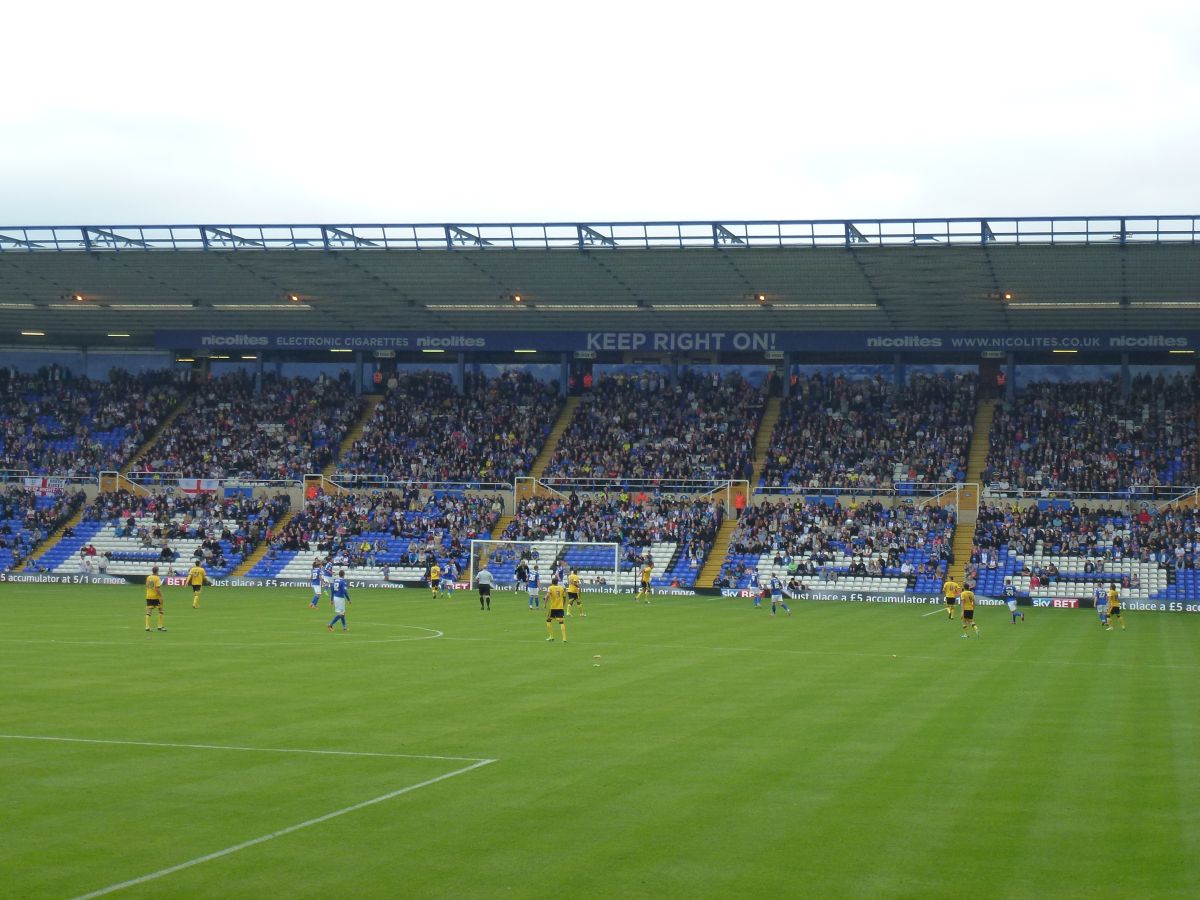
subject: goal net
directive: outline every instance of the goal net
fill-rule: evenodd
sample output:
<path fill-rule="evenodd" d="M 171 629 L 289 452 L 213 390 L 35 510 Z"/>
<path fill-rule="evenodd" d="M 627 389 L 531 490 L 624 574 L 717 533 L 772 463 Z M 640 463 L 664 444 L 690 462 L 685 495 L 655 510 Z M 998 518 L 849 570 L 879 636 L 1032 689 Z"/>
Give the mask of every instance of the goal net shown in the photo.
<path fill-rule="evenodd" d="M 476 539 L 471 541 L 469 576 L 473 585 L 476 572 L 486 565 L 498 587 L 511 588 L 517 581 L 515 573 L 517 567 L 523 560 L 531 572 L 537 565 L 541 586 L 549 585 L 552 572 L 561 564 L 565 575 L 573 571 L 579 574 L 584 589 L 604 586 L 617 587 L 620 571 L 620 545 L 616 543 L 572 542 L 549 539 L 528 541 Z"/>

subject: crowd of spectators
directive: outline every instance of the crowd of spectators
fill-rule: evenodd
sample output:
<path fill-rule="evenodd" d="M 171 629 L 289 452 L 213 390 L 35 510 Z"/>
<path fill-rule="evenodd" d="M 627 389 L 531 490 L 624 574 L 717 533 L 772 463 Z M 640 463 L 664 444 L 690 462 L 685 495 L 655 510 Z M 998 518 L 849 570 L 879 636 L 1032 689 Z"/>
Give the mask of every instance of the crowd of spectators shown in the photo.
<path fill-rule="evenodd" d="M 1200 383 L 1193 377 L 1143 376 L 1134 378 L 1125 397 L 1117 380 L 1066 383 L 1034 382 L 1023 388 L 1013 402 L 998 405 L 992 427 L 984 481 L 996 490 L 1063 491 L 1118 493 L 1133 485 L 1200 485 Z"/>
<path fill-rule="evenodd" d="M 627 551 L 646 547 L 654 543 L 672 542 L 684 546 L 690 558 L 702 561 L 711 547 L 724 515 L 723 504 L 707 499 L 674 498 L 661 496 L 639 498 L 627 493 L 586 495 L 573 492 L 564 498 L 537 497 L 521 500 L 515 515 L 503 534 L 503 539 L 523 541 L 556 540 L 570 542 L 618 543 Z"/>
<path fill-rule="evenodd" d="M 755 565 L 746 559 L 770 555 L 775 566 L 786 569 L 789 575 L 819 576 L 827 580 L 836 580 L 844 567 L 848 575 L 904 575 L 914 582 L 919 575 L 933 577 L 952 560 L 951 546 L 956 517 L 952 508 L 907 503 L 889 506 L 876 501 L 846 505 L 816 501 L 782 500 L 766 501 L 745 510 L 729 543 L 731 561 L 723 567 L 722 576 L 734 583 Z"/>
<path fill-rule="evenodd" d="M 18 374 L 0 366 L 0 469 L 26 470 L 32 473 L 65 476 L 92 476 L 101 470 L 118 470 L 154 432 L 167 413 L 184 398 L 187 387 L 165 371 L 133 375 L 121 370 L 113 370 L 105 382 L 71 375 L 69 371 L 56 365 L 33 374 Z"/>
<path fill-rule="evenodd" d="M 1071 507 L 1008 506 L 983 503 L 979 508 L 971 564 L 978 569 L 996 569 L 1005 566 L 1000 552 L 1006 548 L 1011 552 L 1031 557 L 1037 553 L 1078 558 L 1078 570 L 1087 573 L 1104 573 L 1108 565 L 1125 560 L 1156 564 L 1161 569 L 1194 570 L 1200 557 L 1200 510 L 1166 508 L 1156 513 L 1144 508 L 1132 513 L 1115 506 L 1100 506 L 1092 508 Z M 1050 584 L 1060 574 L 1051 563 L 1034 574 Z"/>
<path fill-rule="evenodd" d="M 45 540 L 85 502 L 86 497 L 82 491 L 64 492 L 48 495 L 18 487 L 8 487 L 0 496 L 0 568 L 17 567 Z"/>
<path fill-rule="evenodd" d="M 268 535 L 271 525 L 285 514 L 291 504 L 286 494 L 256 498 L 244 495 L 222 498 L 214 492 L 188 493 L 165 493 L 145 496 L 122 491 L 99 494 L 85 510 L 84 518 L 112 525 L 117 538 L 136 538 L 141 549 L 158 550 L 160 561 L 169 562 L 177 561 L 179 554 L 172 544 L 182 540 L 199 541 L 193 556 L 208 566 L 220 568 L 226 565 L 226 549 L 236 556 L 242 556 Z"/>
<path fill-rule="evenodd" d="M 493 483 L 510 482 L 516 477 L 527 474 L 550 430 L 560 405 L 555 386 L 538 380 L 528 373 L 511 371 L 490 379 L 481 374 L 466 373 L 463 394 L 458 393 L 449 375 L 430 372 L 410 373 L 390 378 L 383 398 L 360 438 L 338 463 L 339 472 L 385 476 L 390 481 Z"/>
<path fill-rule="evenodd" d="M 281 551 L 311 551 L 336 558 L 342 564 L 352 566 L 421 565 L 428 554 L 447 554 L 461 560 L 468 554 L 471 540 L 488 536 L 502 513 L 502 501 L 496 496 L 428 493 L 423 500 L 418 490 L 335 495 L 320 494 L 308 500 L 301 511 L 277 534 L 270 535 L 271 555 L 277 557 Z"/>
<path fill-rule="evenodd" d="M 545 475 L 564 478 L 703 479 L 749 478 L 752 468 L 755 435 L 765 404 L 765 391 L 751 386 L 739 372 L 726 375 L 690 371 L 681 375 L 673 388 L 664 375 L 647 373 L 637 376 L 618 375 L 601 378 L 578 409 L 549 462 Z"/>
<path fill-rule="evenodd" d="M 298 479 L 308 473 L 319 472 L 333 459 L 343 438 L 362 412 L 363 400 L 355 395 L 348 372 L 335 379 L 323 375 L 315 379 L 263 376 L 261 389 L 256 389 L 254 375 L 242 371 L 212 379 L 199 388 L 186 415 L 152 449 L 146 470 L 175 473 L 186 478 L 217 478 Z"/>
<path fill-rule="evenodd" d="M 841 486 L 887 488 L 897 482 L 955 482 L 964 478 L 974 415 L 977 378 L 974 374 L 940 375 L 914 374 L 901 389 L 883 376 L 850 381 L 837 374 L 798 375 L 773 433 L 761 481 L 764 486 Z"/>

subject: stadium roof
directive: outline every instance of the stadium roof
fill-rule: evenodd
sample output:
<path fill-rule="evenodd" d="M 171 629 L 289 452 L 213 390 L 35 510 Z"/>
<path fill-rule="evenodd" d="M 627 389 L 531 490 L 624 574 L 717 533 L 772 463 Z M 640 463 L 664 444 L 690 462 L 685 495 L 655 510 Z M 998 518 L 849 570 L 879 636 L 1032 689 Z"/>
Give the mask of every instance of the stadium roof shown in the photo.
<path fill-rule="evenodd" d="M 1067 328 L 1128 330 L 1200 328 L 1200 216 L 1124 217 L 517 224 L 0 227 L 0 343 L 21 342 L 20 331 L 45 332 L 26 340 L 57 344 L 149 346 L 158 329 L 433 330 L 554 331 L 558 330 L 732 328 L 787 330 L 985 329 L 1032 331 Z"/>

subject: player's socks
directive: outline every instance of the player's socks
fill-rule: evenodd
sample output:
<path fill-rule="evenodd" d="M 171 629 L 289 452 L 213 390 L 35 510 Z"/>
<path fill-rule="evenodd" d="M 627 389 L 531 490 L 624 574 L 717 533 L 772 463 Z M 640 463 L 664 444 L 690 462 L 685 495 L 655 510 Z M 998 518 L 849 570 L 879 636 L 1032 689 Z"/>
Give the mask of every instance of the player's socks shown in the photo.
<path fill-rule="evenodd" d="M 148 613 L 145 617 L 145 627 L 148 632 L 151 628 L 151 617 Z"/>

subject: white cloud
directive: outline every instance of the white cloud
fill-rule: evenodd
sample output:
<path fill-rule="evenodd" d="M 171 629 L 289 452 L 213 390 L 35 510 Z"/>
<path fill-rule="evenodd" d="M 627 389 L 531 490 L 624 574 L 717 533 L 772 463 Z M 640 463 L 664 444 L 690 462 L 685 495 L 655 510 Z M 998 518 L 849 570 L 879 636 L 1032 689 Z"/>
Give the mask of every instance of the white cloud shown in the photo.
<path fill-rule="evenodd" d="M 361 5 L 338 8 L 325 3 L 193 7 L 163 4 L 25 6 L 6 11 L 5 68 L 27 80 L 0 105 L 0 213 L 7 222 L 490 220 L 988 215 L 1195 211 L 1199 191 L 1193 160 L 1200 149 L 1200 14 L 1186 3 L 1001 5 L 860 3 L 847 5 L 688 3 Z"/>

